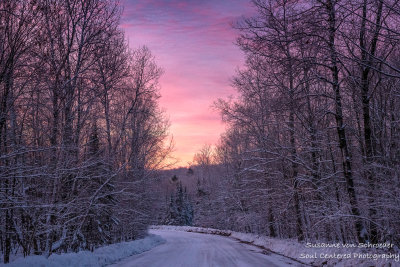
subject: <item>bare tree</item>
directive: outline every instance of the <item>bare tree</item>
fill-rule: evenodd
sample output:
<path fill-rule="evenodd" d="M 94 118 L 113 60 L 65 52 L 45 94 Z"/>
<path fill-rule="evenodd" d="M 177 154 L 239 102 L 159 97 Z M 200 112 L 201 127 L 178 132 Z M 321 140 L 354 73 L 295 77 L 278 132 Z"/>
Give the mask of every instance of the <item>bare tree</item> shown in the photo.
<path fill-rule="evenodd" d="M 160 168 L 171 149 L 164 142 L 168 135 L 168 122 L 158 106 L 159 90 L 158 79 L 162 73 L 150 51 L 144 47 L 129 51 L 123 32 L 118 28 L 121 10 L 118 2 L 111 0 L 81 1 L 44 1 L 1 1 L 0 6 L 1 33 L 0 56 L 0 84 L 2 92 L 0 96 L 0 182 L 1 224 L 0 233 L 3 261 L 8 262 L 11 249 L 21 249 L 25 257 L 32 253 L 49 255 L 54 252 L 88 249 L 120 240 L 127 240 L 141 236 L 147 226 L 152 198 L 147 191 L 155 168 Z"/>

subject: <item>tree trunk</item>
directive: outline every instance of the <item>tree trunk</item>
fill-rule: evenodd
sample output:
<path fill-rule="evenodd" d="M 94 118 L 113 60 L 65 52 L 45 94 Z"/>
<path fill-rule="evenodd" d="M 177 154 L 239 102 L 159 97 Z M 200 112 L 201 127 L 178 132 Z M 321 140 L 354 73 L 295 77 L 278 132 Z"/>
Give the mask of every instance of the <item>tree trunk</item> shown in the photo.
<path fill-rule="evenodd" d="M 377 212 L 375 206 L 375 196 L 374 192 L 375 188 L 375 177 L 374 170 L 372 165 L 375 160 L 375 142 L 372 133 L 372 129 L 370 113 L 370 93 L 369 88 L 370 86 L 369 75 L 375 54 L 381 25 L 381 18 L 383 5 L 383 1 L 379 1 L 376 17 L 374 34 L 371 43 L 370 51 L 369 52 L 366 43 L 366 24 L 368 19 L 367 16 L 367 1 L 364 0 L 363 4 L 361 25 L 359 43 L 360 41 L 361 59 L 361 95 L 362 109 L 364 128 L 365 156 L 364 165 L 365 165 L 364 174 L 369 186 L 368 199 L 369 197 L 369 216 L 371 220 L 369 238 L 370 236 L 370 242 L 377 243 L 378 239 L 377 227 L 375 223 Z"/>
<path fill-rule="evenodd" d="M 335 45 L 336 33 L 336 13 L 334 4 L 332 0 L 327 0 L 325 6 L 328 14 L 329 32 L 329 40 L 328 44 L 331 62 L 332 86 L 335 98 L 334 105 L 335 103 L 335 117 L 337 133 L 339 141 L 339 146 L 341 153 L 343 170 L 343 174 L 346 182 L 346 189 L 349 196 L 351 209 L 351 215 L 355 217 L 355 228 L 357 236 L 359 242 L 365 242 L 364 230 L 363 232 L 364 227 L 360 217 L 360 212 L 357 201 L 352 170 L 352 159 L 347 142 L 346 133 L 343 117 L 343 111 L 339 81 L 339 74 L 337 53 Z"/>

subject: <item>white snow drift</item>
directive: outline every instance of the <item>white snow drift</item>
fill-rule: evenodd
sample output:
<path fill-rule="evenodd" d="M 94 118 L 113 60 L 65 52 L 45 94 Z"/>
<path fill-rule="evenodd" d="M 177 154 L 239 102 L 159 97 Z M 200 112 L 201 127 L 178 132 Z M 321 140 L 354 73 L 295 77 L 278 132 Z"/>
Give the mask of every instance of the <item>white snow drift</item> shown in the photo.
<path fill-rule="evenodd" d="M 9 264 L 0 264 L 0 266 L 11 267 L 28 267 L 32 266 L 49 267 L 80 267 L 78 266 L 92 267 L 105 266 L 116 262 L 127 257 L 147 251 L 158 245 L 165 243 L 165 240 L 159 236 L 153 235 L 146 236 L 146 238 L 132 241 L 113 244 L 95 249 L 94 252 L 85 251 L 81 251 L 77 253 L 53 254 L 48 258 L 41 256 L 30 256 L 23 258 L 19 258 Z"/>

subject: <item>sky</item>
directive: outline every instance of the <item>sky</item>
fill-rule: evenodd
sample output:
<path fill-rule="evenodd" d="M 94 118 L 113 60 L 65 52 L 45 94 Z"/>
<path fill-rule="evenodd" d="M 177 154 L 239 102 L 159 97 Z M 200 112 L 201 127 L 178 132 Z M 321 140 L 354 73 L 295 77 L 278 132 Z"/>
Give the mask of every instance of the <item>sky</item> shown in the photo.
<path fill-rule="evenodd" d="M 218 113 L 211 105 L 219 98 L 225 98 L 234 94 L 234 90 L 230 85 L 230 80 L 234 74 L 236 69 L 242 65 L 244 60 L 243 54 L 234 43 L 239 32 L 231 26 L 244 15 L 251 13 L 250 0 L 123 0 L 124 10 L 122 18 L 122 25 L 131 48 L 145 45 L 149 47 L 156 59 L 157 64 L 164 69 L 164 73 L 160 80 L 161 90 L 160 106 L 164 109 L 171 123 L 170 130 L 175 146 L 172 156 L 179 160 L 176 166 L 186 166 L 192 161 L 194 154 L 200 150 L 205 144 L 216 145 L 225 128 Z"/>

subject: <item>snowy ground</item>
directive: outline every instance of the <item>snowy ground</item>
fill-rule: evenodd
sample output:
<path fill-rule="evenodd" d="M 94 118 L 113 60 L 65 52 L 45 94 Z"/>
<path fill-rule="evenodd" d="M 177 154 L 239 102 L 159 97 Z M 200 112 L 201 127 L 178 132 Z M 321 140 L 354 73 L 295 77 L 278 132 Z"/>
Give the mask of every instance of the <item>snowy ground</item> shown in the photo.
<path fill-rule="evenodd" d="M 257 267 L 266 266 L 270 267 L 281 266 L 304 266 L 299 263 L 273 253 L 264 254 L 264 250 L 257 247 L 245 244 L 233 239 L 217 235 L 194 233 L 164 229 L 152 229 L 150 232 L 161 237 L 166 240 L 166 243 L 144 253 L 132 256 L 111 266 L 114 267 L 131 267 L 135 266 L 158 267 L 225 267 Z"/>
<path fill-rule="evenodd" d="M 301 262 L 310 266 L 324 266 L 351 267 L 355 266 L 360 267 L 387 267 L 400 266 L 400 252 L 398 248 L 394 248 L 390 250 L 386 249 L 358 248 L 343 247 L 343 244 L 334 244 L 339 247 L 321 248 L 309 247 L 308 242 L 300 243 L 295 240 L 287 239 L 278 239 L 260 235 L 235 232 L 227 230 L 222 230 L 207 228 L 183 226 L 153 226 L 152 229 L 175 231 L 182 231 L 198 233 L 220 235 L 229 237 L 236 240 L 257 246 L 266 252 L 270 252 L 273 256 L 275 253 Z M 310 243 L 313 245 L 323 245 L 323 243 Z M 351 256 L 346 259 L 340 258 L 340 256 L 346 257 Z M 387 259 L 383 258 L 384 256 L 392 258 Z M 258 265 L 261 266 L 270 266 L 268 265 Z M 287 265 L 278 265 L 282 267 Z M 325 243 L 329 245 L 333 243 Z"/>
<path fill-rule="evenodd" d="M 149 250 L 165 242 L 160 236 L 150 235 L 145 238 L 129 242 L 118 243 L 96 249 L 92 252 L 86 251 L 82 251 L 77 253 L 53 254 L 48 258 L 41 256 L 29 256 L 25 258 L 19 258 L 9 264 L 4 265 L 0 263 L 0 266 L 9 267 L 78 267 L 82 266 L 89 267 L 96 267 L 109 265 L 127 257 Z"/>
<path fill-rule="evenodd" d="M 76 253 L 54 254 L 47 258 L 43 256 L 32 256 L 17 259 L 11 263 L 6 265 L 0 263 L 0 266 L 11 267 L 39 266 L 44 267 L 78 267 L 82 266 L 89 267 L 101 266 L 126 267 L 177 267 L 181 266 L 200 267 L 224 266 L 252 267 L 269 266 L 347 266 L 368 267 L 372 266 L 387 267 L 400 266 L 399 253 L 398 248 L 388 249 L 354 248 L 344 248 L 340 244 L 339 248 L 308 248 L 306 243 L 300 243 L 295 240 L 285 239 L 276 239 L 258 235 L 206 228 L 182 226 L 153 226 L 150 230 L 151 235 L 143 239 L 134 241 L 115 244 L 99 248 L 93 252 L 83 251 Z M 384 258 L 368 259 L 355 258 L 355 254 L 364 255 L 394 255 L 399 258 L 382 259 Z M 335 258 L 325 259 L 320 255 L 350 255 L 350 259 L 341 259 Z M 312 257 L 305 258 L 301 255 L 308 255 Z"/>

